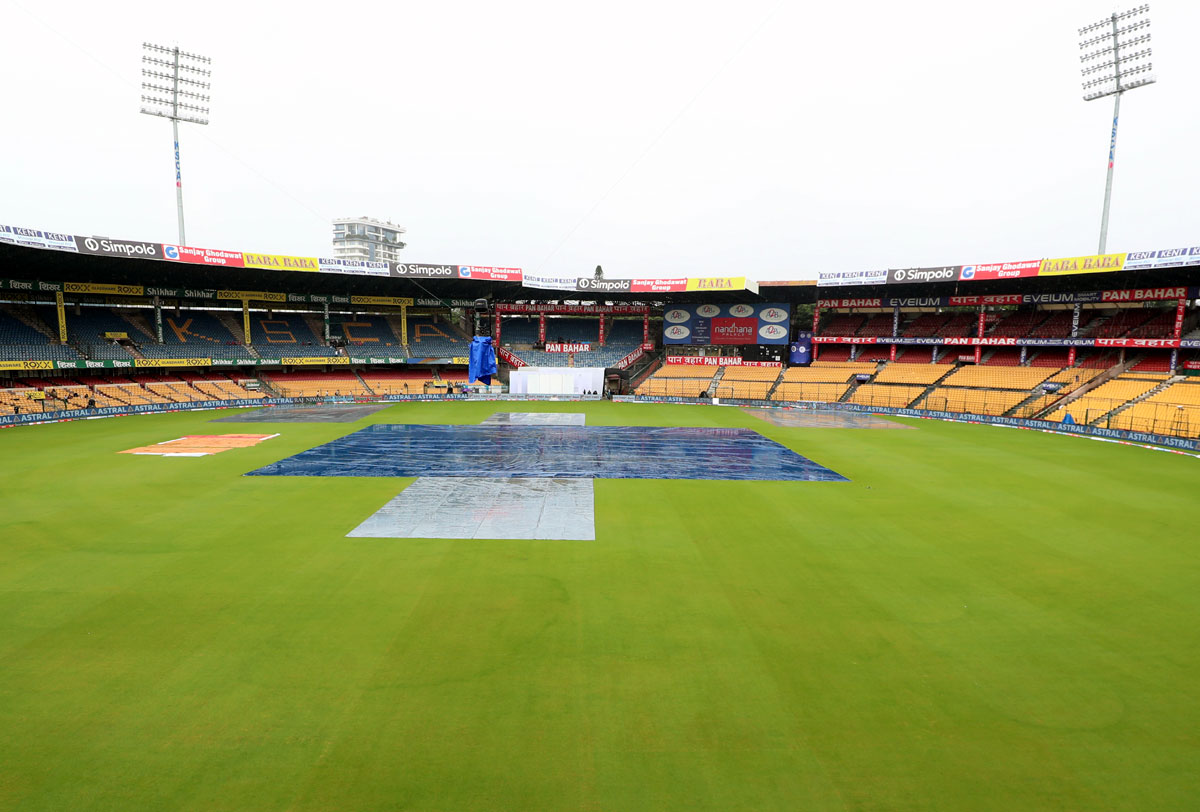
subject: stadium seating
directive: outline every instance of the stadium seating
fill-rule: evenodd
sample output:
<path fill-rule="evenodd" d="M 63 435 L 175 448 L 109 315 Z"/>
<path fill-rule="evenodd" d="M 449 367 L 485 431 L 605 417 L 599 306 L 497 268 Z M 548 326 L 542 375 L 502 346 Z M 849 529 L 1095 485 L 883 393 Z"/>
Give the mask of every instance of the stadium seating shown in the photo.
<path fill-rule="evenodd" d="M 43 412 L 43 402 L 40 398 L 41 393 L 31 388 L 0 389 L 0 415 L 25 414 L 39 413 Z"/>
<path fill-rule="evenodd" d="M 781 370 L 779 366 L 771 367 L 739 366 L 727 366 L 723 368 L 722 381 L 742 381 L 765 382 L 774 383 L 780 376 Z"/>
<path fill-rule="evenodd" d="M 1131 331 L 1147 323 L 1155 314 L 1153 310 L 1143 309 L 1122 309 L 1114 312 L 1107 320 L 1099 324 L 1091 334 L 1096 337 L 1107 338 L 1125 337 Z"/>
<path fill-rule="evenodd" d="M 1070 336 L 1073 315 L 1073 311 L 1069 309 L 1051 311 L 1049 316 L 1028 333 L 1028 337 L 1045 338 L 1065 338 Z M 1094 311 L 1082 311 L 1080 324 L 1081 330 L 1094 316 Z"/>
<path fill-rule="evenodd" d="M 845 381 L 837 382 L 819 382 L 799 381 L 797 382 L 781 382 L 771 395 L 771 400 L 778 401 L 801 401 L 838 402 L 849 388 L 849 383 Z"/>
<path fill-rule="evenodd" d="M 35 359 L 64 360 L 75 360 L 81 356 L 71 347 L 52 343 L 51 338 L 7 313 L 0 312 L 0 360 L 14 361 Z"/>
<path fill-rule="evenodd" d="M 893 314 L 880 314 L 872 316 L 859 328 L 858 335 L 876 337 L 889 337 L 893 335 Z"/>
<path fill-rule="evenodd" d="M 705 396 L 718 368 L 714 367 L 667 364 L 656 370 L 654 374 L 639 385 L 635 393 L 639 395 L 656 396 L 685 397 L 693 398 Z"/>
<path fill-rule="evenodd" d="M 814 356 L 820 360 L 813 363 L 820 363 L 849 362 L 853 346 L 845 344 L 814 344 L 813 347 Z"/>
<path fill-rule="evenodd" d="M 902 326 L 900 335 L 911 337 L 930 337 L 936 335 L 938 330 L 949 320 L 950 315 L 945 313 L 922 313 L 906 325 Z"/>
<path fill-rule="evenodd" d="M 721 380 L 714 391 L 714 397 L 721 398 L 766 400 L 775 381 L 729 381 Z"/>
<path fill-rule="evenodd" d="M 867 383 L 859 386 L 850 396 L 849 402 L 863 405 L 902 408 L 910 406 L 914 400 L 925 391 L 926 386 L 913 386 Z"/>
<path fill-rule="evenodd" d="M 252 313 L 250 317 L 252 344 L 263 358 L 294 357 L 334 357 L 340 355 L 335 349 L 324 345 L 303 317 L 294 313 Z"/>
<path fill-rule="evenodd" d="M 355 316 L 340 314 L 330 314 L 330 338 L 343 339 L 348 347 L 356 351 L 356 354 L 368 353 L 377 349 L 385 350 L 389 354 L 394 354 L 402 345 L 384 316 L 366 314 Z"/>
<path fill-rule="evenodd" d="M 942 382 L 942 386 L 961 387 L 976 387 L 996 389 L 1005 389 L 1030 390 L 1044 381 L 1052 374 L 1052 370 L 1046 368 L 1028 367 L 997 367 L 974 365 L 966 365 L 954 371 Z"/>
<path fill-rule="evenodd" d="M 778 367 L 728 366 L 723 368 L 722 377 L 715 390 L 715 396 L 719 398 L 754 399 L 766 399 L 771 389 L 779 378 L 782 370 Z"/>
<path fill-rule="evenodd" d="M 896 360 L 908 363 L 930 363 L 932 358 L 932 352 L 934 348 L 927 346 L 898 346 Z"/>
<path fill-rule="evenodd" d="M 1069 349 L 1065 348 L 1048 348 L 1040 349 L 1032 348 L 1031 351 L 1033 353 L 1029 361 L 1030 366 L 1040 367 L 1061 368 L 1068 366 L 1069 354 Z"/>
<path fill-rule="evenodd" d="M 1068 367 L 1058 371 L 1043 383 L 1055 383 L 1060 384 L 1059 394 L 1066 394 L 1076 389 L 1102 374 L 1103 370 L 1098 369 L 1075 367 Z"/>
<path fill-rule="evenodd" d="M 1077 357 L 1077 365 L 1081 367 L 1102 370 L 1107 369 L 1115 365 L 1119 362 L 1120 353 L 1117 351 L 1090 351 L 1081 353 Z"/>
<path fill-rule="evenodd" d="M 1151 317 L 1137 326 L 1130 329 L 1127 335 L 1131 337 L 1144 338 L 1170 338 L 1173 334 L 1175 322 L 1175 308 L 1159 309 L 1152 311 Z"/>
<path fill-rule="evenodd" d="M 795 366 L 789 367 L 784 371 L 782 382 L 789 383 L 820 383 L 847 382 L 857 374 L 873 374 L 877 367 L 873 364 L 840 363 L 832 364 L 817 363 L 810 366 Z"/>
<path fill-rule="evenodd" d="M 941 386 L 930 391 L 928 395 L 915 405 L 915 407 L 937 411 L 960 412 L 993 415 L 1001 415 L 1030 397 L 1031 392 L 997 389 L 977 389 Z"/>
<path fill-rule="evenodd" d="M 1002 316 L 987 334 L 996 337 L 1022 337 L 1026 336 L 1046 319 L 1047 315 L 1045 311 L 1027 310 L 1017 310 Z"/>
<path fill-rule="evenodd" d="M 817 333 L 819 335 L 835 337 L 850 336 L 857 334 L 858 329 L 863 326 L 867 317 L 862 314 L 842 314 L 838 313 L 827 318 L 819 327 Z"/>
<path fill-rule="evenodd" d="M 994 349 L 987 353 L 983 361 L 983 365 L 996 366 L 1017 366 L 1021 364 L 1021 353 L 1020 348 L 1004 347 Z"/>
<path fill-rule="evenodd" d="M 470 339 L 460 334 L 448 323 L 430 316 L 414 316 L 407 319 L 408 335 L 407 342 L 410 354 L 414 357 L 465 357 L 469 355 Z M 504 338 L 502 330 L 502 343 Z"/>
<path fill-rule="evenodd" d="M 936 335 L 942 337 L 972 336 L 977 334 L 978 316 L 974 313 L 960 313 L 953 314 L 937 331 Z"/>
<path fill-rule="evenodd" d="M 1171 371 L 1170 358 L 1170 352 L 1151 352 L 1146 355 L 1146 357 L 1140 360 L 1130 368 L 1131 371 L 1150 372 L 1157 372 L 1166 373 Z"/>
<path fill-rule="evenodd" d="M 318 372 L 295 370 L 296 371 L 266 373 L 262 375 L 283 397 L 353 396 L 365 397 L 372 394 L 354 372 Z"/>
<path fill-rule="evenodd" d="M 246 359 L 254 357 L 248 350 L 213 313 L 199 310 L 186 310 L 177 315 L 172 311 L 164 311 L 162 315 L 163 327 L 163 344 L 141 339 L 137 350 L 147 358 L 195 358 Z"/>
<path fill-rule="evenodd" d="M 1049 419 L 1060 420 L 1069 413 L 1075 423 L 1094 423 L 1129 401 L 1143 396 L 1162 383 L 1158 380 L 1150 380 L 1128 377 L 1123 375 L 1106 382 L 1053 412 Z"/>
<path fill-rule="evenodd" d="M 365 371 L 361 373 L 361 377 L 374 394 L 379 395 L 421 394 L 425 392 L 427 384 L 433 383 L 433 373 L 428 369 L 406 369 L 404 370 L 389 370 Z"/>
<path fill-rule="evenodd" d="M 945 367 L 929 363 L 921 364 L 893 362 L 886 365 L 878 374 L 875 379 L 875 383 L 910 384 L 931 385 L 948 372 Z"/>
<path fill-rule="evenodd" d="M 221 400 L 250 399 L 260 399 L 268 396 L 258 390 L 247 389 L 229 377 L 213 373 L 202 375 L 181 374 L 180 377 L 185 379 L 198 391 L 205 395 L 206 399 Z"/>
<path fill-rule="evenodd" d="M 1187 381 L 1174 383 L 1140 402 L 1132 405 L 1111 416 L 1105 423 L 1112 428 L 1189 437 L 1200 437 L 1200 382 Z"/>

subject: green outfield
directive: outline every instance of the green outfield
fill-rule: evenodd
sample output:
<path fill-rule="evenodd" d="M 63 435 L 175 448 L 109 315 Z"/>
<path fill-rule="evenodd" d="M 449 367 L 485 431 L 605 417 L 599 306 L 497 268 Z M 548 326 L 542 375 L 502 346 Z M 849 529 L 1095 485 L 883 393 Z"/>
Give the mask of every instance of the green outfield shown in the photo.
<path fill-rule="evenodd" d="M 1200 809 L 1200 459 L 1038 432 L 910 419 L 910 431 L 777 427 L 734 408 L 597 403 L 520 404 L 523 411 L 585 411 L 589 425 L 747 426 L 850 478 L 851 482 L 597 481 L 595 541 L 348 540 L 345 535 L 411 479 L 246 477 L 241 474 L 376 422 L 477 423 L 509 403 L 403 403 L 350 424 L 211 423 L 228 412 L 176 413 L 0 430 L 0 810 L 885 810 Z M 276 433 L 268 442 L 197 459 L 129 456 L 117 452 L 189 434 Z"/>

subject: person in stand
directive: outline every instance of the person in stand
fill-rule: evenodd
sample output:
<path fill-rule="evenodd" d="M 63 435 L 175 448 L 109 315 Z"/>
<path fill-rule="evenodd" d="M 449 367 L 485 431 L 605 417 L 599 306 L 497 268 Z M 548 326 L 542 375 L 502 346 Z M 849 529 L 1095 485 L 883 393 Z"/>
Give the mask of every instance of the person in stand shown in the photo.
<path fill-rule="evenodd" d="M 94 397 L 89 396 L 87 402 L 87 409 L 91 409 L 95 407 Z"/>

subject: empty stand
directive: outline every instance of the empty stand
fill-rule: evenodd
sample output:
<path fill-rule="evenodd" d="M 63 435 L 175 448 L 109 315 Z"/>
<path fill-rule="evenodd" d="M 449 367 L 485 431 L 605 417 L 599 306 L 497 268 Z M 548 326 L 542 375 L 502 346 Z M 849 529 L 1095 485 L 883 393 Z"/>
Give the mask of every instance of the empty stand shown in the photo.
<path fill-rule="evenodd" d="M 339 355 L 335 349 L 324 344 L 301 315 L 293 313 L 254 313 L 250 314 L 252 344 L 264 358 L 292 357 L 333 357 Z"/>
<path fill-rule="evenodd" d="M 269 381 L 280 394 L 287 397 L 367 396 L 372 394 L 354 372 L 316 372 L 297 370 L 297 371 L 264 373 L 262 377 Z"/>
<path fill-rule="evenodd" d="M 797 402 L 838 402 L 849 388 L 850 384 L 845 381 L 836 382 L 794 381 L 794 382 L 780 382 L 771 396 L 771 400 L 784 402 L 788 401 Z"/>
<path fill-rule="evenodd" d="M 855 335 L 867 318 L 864 314 L 834 314 L 826 319 L 818 328 L 817 334 L 835 337 Z"/>
<path fill-rule="evenodd" d="M 1024 367 L 997 367 L 973 365 L 966 365 L 955 370 L 942 382 L 943 386 L 1030 390 L 1050 377 L 1052 370 L 1046 368 Z"/>
<path fill-rule="evenodd" d="M 639 385 L 634 394 L 649 396 L 686 397 L 692 398 L 705 397 L 718 368 L 712 367 L 668 364 L 656 370 L 654 374 Z"/>
<path fill-rule="evenodd" d="M 388 370 L 366 371 L 361 373 L 362 379 L 375 395 L 423 394 L 426 390 L 426 386 L 433 383 L 433 373 L 428 369 L 405 369 L 403 370 Z"/>
<path fill-rule="evenodd" d="M 998 366 L 1019 366 L 1021 363 L 1021 353 L 1020 348 L 1005 347 L 1001 347 L 993 350 L 986 356 L 983 362 L 985 365 Z"/>
<path fill-rule="evenodd" d="M 1106 421 L 1107 427 L 1133 431 L 1147 432 L 1185 437 L 1200 437 L 1200 382 L 1185 381 L 1173 383 L 1143 400 L 1117 412 Z"/>
<path fill-rule="evenodd" d="M 883 337 L 890 337 L 893 333 L 893 315 L 889 313 L 871 316 L 860 328 L 857 334 L 862 336 Z"/>
<path fill-rule="evenodd" d="M 369 353 L 372 349 L 386 349 L 389 354 L 403 346 L 391 328 L 386 317 L 378 315 L 364 315 L 353 316 L 342 314 L 330 315 L 330 337 L 344 340 L 348 347 Z"/>
<path fill-rule="evenodd" d="M 1047 317 L 1047 313 L 1043 311 L 1031 310 L 1018 310 L 1002 316 L 988 334 L 997 337 L 1025 337 L 1042 323 Z"/>
<path fill-rule="evenodd" d="M 904 408 L 910 406 L 916 398 L 925 392 L 926 386 L 913 386 L 867 383 L 861 385 L 850 395 L 849 402 L 863 405 L 896 408 Z"/>
<path fill-rule="evenodd" d="M 53 343 L 48 336 L 5 312 L 0 312 L 0 360 L 14 361 L 25 360 L 74 360 L 81 357 L 72 347 Z"/>
<path fill-rule="evenodd" d="M 1159 380 L 1149 380 L 1122 375 L 1108 381 L 1051 413 L 1050 419 L 1061 420 L 1065 415 L 1070 414 L 1074 422 L 1092 424 L 1126 403 L 1142 396 L 1161 384 Z"/>
<path fill-rule="evenodd" d="M 819 360 L 813 363 L 828 362 L 844 362 L 849 361 L 853 346 L 845 344 L 813 344 L 814 353 Z"/>
<path fill-rule="evenodd" d="M 415 357 L 465 357 L 469 355 L 470 339 L 462 335 L 446 322 L 430 316 L 412 316 L 407 319 L 408 333 L 407 343 L 411 355 Z"/>
<path fill-rule="evenodd" d="M 960 412 L 1000 416 L 1030 397 L 1030 391 L 1024 391 L 997 389 L 983 389 L 940 386 L 928 392 L 928 395 L 915 405 L 920 408 L 936 411 Z"/>
<path fill-rule="evenodd" d="M 937 335 L 937 331 L 945 325 L 951 316 L 945 313 L 924 313 L 919 315 L 901 329 L 901 335 L 911 337 L 931 337 Z"/>
<path fill-rule="evenodd" d="M 927 386 L 936 382 L 948 372 L 945 367 L 929 363 L 921 364 L 894 362 L 886 365 L 878 374 L 875 379 L 875 383 L 918 384 Z"/>

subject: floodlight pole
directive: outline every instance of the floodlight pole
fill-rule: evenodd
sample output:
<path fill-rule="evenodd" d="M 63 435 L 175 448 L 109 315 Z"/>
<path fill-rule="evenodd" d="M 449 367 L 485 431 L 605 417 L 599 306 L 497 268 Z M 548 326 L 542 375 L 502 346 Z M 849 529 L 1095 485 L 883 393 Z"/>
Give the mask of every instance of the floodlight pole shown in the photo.
<path fill-rule="evenodd" d="M 1106 247 L 1110 208 L 1115 155 L 1115 149 L 1122 91 L 1118 90 L 1114 95 L 1114 109 L 1104 197 L 1099 244 L 1097 253 L 1103 256 L 1106 252 Z M 1114 73 L 1119 76 L 1120 70 L 1120 64 L 1117 37 L 1117 18 L 1115 12 L 1111 19 L 1113 43 Z"/>
<path fill-rule="evenodd" d="M 173 84 L 172 105 L 174 114 L 171 118 L 173 134 L 174 156 L 176 175 L 177 211 L 179 242 L 180 246 L 186 246 L 183 198 L 182 192 L 180 150 L 178 124 L 178 81 Z M 177 81 L 179 72 L 179 55 L 178 48 L 174 48 L 174 73 Z"/>
<path fill-rule="evenodd" d="M 1083 83 L 1085 102 L 1111 95 L 1115 97 L 1098 252 L 1104 254 L 1106 250 L 1121 96 L 1125 91 L 1155 82 L 1155 77 L 1147 72 L 1153 68 L 1149 59 L 1152 49 L 1147 47 L 1128 55 L 1122 60 L 1121 49 L 1149 43 L 1150 33 L 1131 36 L 1122 43 L 1119 36 L 1149 27 L 1149 4 L 1144 4 L 1131 10 L 1112 14 L 1107 18 L 1078 30 L 1080 38 L 1106 28 L 1105 33 L 1080 42 L 1078 47 L 1083 51 L 1098 45 L 1097 50 L 1081 55 L 1083 77 L 1099 74 Z M 1088 67 L 1087 61 L 1107 57 L 1108 61 Z"/>
<path fill-rule="evenodd" d="M 178 125 L 180 120 L 206 125 L 207 121 L 210 83 L 206 79 L 212 73 L 203 66 L 212 63 L 209 58 L 182 51 L 177 47 L 168 48 L 144 42 L 142 47 L 151 53 L 141 60 L 150 67 L 143 66 L 142 101 L 152 107 L 142 107 L 141 113 L 171 119 L 172 127 L 176 179 L 177 215 L 180 246 L 187 246 L 181 176 L 180 143 Z M 195 73 L 198 78 L 183 76 L 181 72 Z M 159 80 L 167 84 L 155 84 L 153 80 Z M 180 96 L 186 97 L 189 101 L 181 101 Z M 164 68 L 170 71 L 164 73 L 158 68 Z"/>

